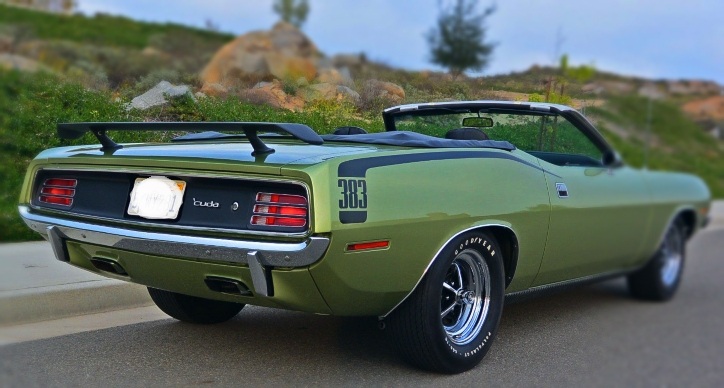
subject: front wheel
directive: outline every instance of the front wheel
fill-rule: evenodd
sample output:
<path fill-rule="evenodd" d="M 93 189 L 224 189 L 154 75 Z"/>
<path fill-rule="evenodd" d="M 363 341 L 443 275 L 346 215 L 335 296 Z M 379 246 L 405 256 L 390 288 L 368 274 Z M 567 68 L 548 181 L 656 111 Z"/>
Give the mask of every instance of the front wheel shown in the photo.
<path fill-rule="evenodd" d="M 665 301 L 671 299 L 677 290 L 680 283 L 684 267 L 686 235 L 683 223 L 677 220 L 668 229 L 660 248 L 655 255 L 645 267 L 627 277 L 629 289 L 633 296 L 640 299 L 656 301 Z"/>
<path fill-rule="evenodd" d="M 492 344 L 502 312 L 504 299 L 504 271 L 500 250 L 495 240 L 485 233 L 471 232 L 455 238 L 439 255 L 418 287 L 401 306 L 390 315 L 390 331 L 398 351 L 405 360 L 423 369 L 444 373 L 459 373 L 475 367 L 483 358 Z"/>
<path fill-rule="evenodd" d="M 148 287 L 148 291 L 153 301 L 163 312 L 176 319 L 184 322 L 202 324 L 212 324 L 221 323 L 229 320 L 238 314 L 245 305 L 244 304 L 206 299 Z"/>

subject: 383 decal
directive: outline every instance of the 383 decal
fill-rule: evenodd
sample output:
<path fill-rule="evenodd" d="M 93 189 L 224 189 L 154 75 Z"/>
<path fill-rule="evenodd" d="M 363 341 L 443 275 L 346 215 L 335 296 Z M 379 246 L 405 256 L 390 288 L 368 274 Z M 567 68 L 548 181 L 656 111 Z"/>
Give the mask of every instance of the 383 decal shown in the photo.
<path fill-rule="evenodd" d="M 341 194 L 342 198 L 339 201 L 339 209 L 367 209 L 367 187 L 365 179 L 338 179 L 338 186 L 341 190 Z"/>
<path fill-rule="evenodd" d="M 368 200 L 367 191 L 367 183 L 365 178 L 338 178 L 339 197 L 338 201 L 339 211 L 339 221 L 344 224 L 363 223 L 367 220 L 367 215 Z"/>

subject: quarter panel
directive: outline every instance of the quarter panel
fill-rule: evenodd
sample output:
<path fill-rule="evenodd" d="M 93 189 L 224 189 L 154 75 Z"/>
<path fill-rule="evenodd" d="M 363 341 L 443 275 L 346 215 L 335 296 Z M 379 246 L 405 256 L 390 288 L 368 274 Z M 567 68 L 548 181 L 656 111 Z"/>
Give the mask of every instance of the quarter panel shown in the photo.
<path fill-rule="evenodd" d="M 342 193 L 339 186 L 330 187 L 331 243 L 325 258 L 311 268 L 312 275 L 334 314 L 347 315 L 377 315 L 386 313 L 414 288 L 437 253 L 451 237 L 463 230 L 482 225 L 505 225 L 514 230 L 518 237 L 520 249 L 517 272 L 509 290 L 525 289 L 530 285 L 538 271 L 547 233 L 550 204 L 543 174 L 529 155 L 522 153 L 514 154 L 531 165 L 510 160 L 486 157 L 425 161 L 387 165 L 369 169 L 365 175 L 367 202 L 365 222 L 344 223 L 340 216 Z M 344 252 L 348 243 L 389 239 L 391 245 L 385 250 L 351 253 Z M 339 179 L 338 170 L 332 166 L 329 170 L 328 182 L 335 182 Z"/>

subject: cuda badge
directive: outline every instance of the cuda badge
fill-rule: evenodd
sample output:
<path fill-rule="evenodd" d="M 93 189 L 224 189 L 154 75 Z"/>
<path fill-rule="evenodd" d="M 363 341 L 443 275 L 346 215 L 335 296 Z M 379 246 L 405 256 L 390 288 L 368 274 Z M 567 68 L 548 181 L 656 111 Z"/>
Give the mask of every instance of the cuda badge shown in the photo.
<path fill-rule="evenodd" d="M 217 202 L 212 201 L 204 202 L 200 201 L 193 198 L 193 206 L 198 207 L 202 207 L 217 208 L 221 205 Z"/>
<path fill-rule="evenodd" d="M 567 186 L 566 187 L 565 183 L 556 183 L 556 188 L 558 195 L 559 198 L 568 198 L 568 195 L 569 197 Z"/>

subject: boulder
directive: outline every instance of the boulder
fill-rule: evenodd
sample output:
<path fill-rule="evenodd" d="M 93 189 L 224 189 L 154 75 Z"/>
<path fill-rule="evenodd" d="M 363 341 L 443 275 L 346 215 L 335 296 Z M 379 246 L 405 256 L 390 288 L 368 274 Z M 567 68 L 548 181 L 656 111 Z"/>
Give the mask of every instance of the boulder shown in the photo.
<path fill-rule="evenodd" d="M 336 85 L 328 83 L 317 83 L 298 90 L 298 95 L 302 97 L 305 101 L 309 102 L 317 100 L 339 100 L 346 99 L 355 103 L 359 101 L 360 97 L 359 93 L 344 85 Z"/>
<path fill-rule="evenodd" d="M 352 89 L 348 87 L 343 85 L 338 85 L 337 88 L 338 95 L 348 99 L 354 103 L 355 103 L 359 102 L 360 98 L 360 94 Z"/>
<path fill-rule="evenodd" d="M 14 40 L 12 36 L 4 35 L 0 35 L 0 53 L 9 52 L 13 51 L 14 45 Z"/>
<path fill-rule="evenodd" d="M 317 73 L 316 67 L 312 60 L 307 58 L 294 56 L 283 53 L 270 52 L 265 55 L 266 63 L 268 68 L 268 72 L 277 79 L 297 79 L 302 77 L 308 80 L 314 79 Z"/>
<path fill-rule="evenodd" d="M 274 107 L 294 111 L 300 111 L 304 106 L 304 100 L 296 96 L 286 95 L 280 82 L 275 80 L 274 82 L 260 82 L 251 89 L 245 90 L 240 93 L 240 97 L 243 99 L 256 104 L 262 104 L 269 105 Z"/>
<path fill-rule="evenodd" d="M 208 83 L 208 82 L 203 84 L 203 87 L 198 91 L 206 96 L 221 98 L 226 98 L 229 94 L 229 90 L 221 84 L 217 83 Z"/>
<path fill-rule="evenodd" d="M 405 98 L 405 90 L 400 86 L 390 82 L 381 81 L 374 79 L 366 81 L 364 86 L 367 92 L 372 94 L 377 97 L 387 99 L 395 103 L 401 103 Z"/>
<path fill-rule="evenodd" d="M 344 85 L 346 86 L 353 85 L 353 81 L 350 74 L 348 69 L 346 68 L 338 70 L 338 69 L 331 68 L 329 69 L 325 69 L 320 71 L 317 80 L 321 83 L 327 83 L 337 85 Z"/>
<path fill-rule="evenodd" d="M 36 72 L 41 70 L 46 71 L 51 71 L 46 66 L 35 60 L 19 55 L 12 54 L 6 53 L 0 53 L 0 69 L 15 70 L 30 72 Z"/>
<path fill-rule="evenodd" d="M 210 83 L 217 83 L 227 86 L 233 86 L 242 78 L 256 77 L 257 79 L 271 77 L 296 79 L 302 76 L 311 81 L 316 77 L 317 69 L 317 62 L 322 56 L 312 41 L 298 29 L 289 23 L 279 22 L 269 31 L 255 31 L 240 36 L 221 48 L 201 72 L 200 77 L 203 82 Z"/>
<path fill-rule="evenodd" d="M 136 109 L 143 110 L 158 106 L 164 105 L 168 102 L 167 98 L 178 98 L 191 93 L 191 88 L 187 85 L 173 85 L 167 81 L 161 81 L 155 86 L 143 94 L 132 99 L 131 103 L 129 104 L 128 109 Z"/>
<path fill-rule="evenodd" d="M 693 100 L 686 103 L 682 106 L 683 111 L 697 120 L 701 121 L 724 122 L 724 96 L 713 96 L 702 99 Z"/>
<path fill-rule="evenodd" d="M 305 101 L 311 101 L 323 99 L 337 99 L 337 86 L 327 83 L 321 83 L 317 84 L 314 84 L 307 87 L 299 90 L 298 93 L 303 97 Z"/>
<path fill-rule="evenodd" d="M 296 27 L 289 23 L 283 22 L 279 22 L 273 26 L 269 36 L 273 45 L 277 50 L 287 55 L 293 56 L 309 58 L 322 55 L 312 41 Z"/>

